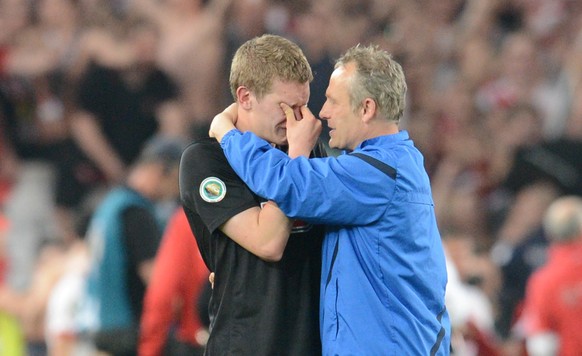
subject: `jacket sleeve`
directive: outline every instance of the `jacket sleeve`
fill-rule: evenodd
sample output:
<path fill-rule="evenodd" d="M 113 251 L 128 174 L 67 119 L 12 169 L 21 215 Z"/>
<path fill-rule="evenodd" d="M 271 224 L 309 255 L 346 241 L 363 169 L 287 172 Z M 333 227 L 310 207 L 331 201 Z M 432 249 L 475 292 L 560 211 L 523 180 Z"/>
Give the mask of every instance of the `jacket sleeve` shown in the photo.
<path fill-rule="evenodd" d="M 243 134 L 237 130 L 232 130 L 223 137 L 221 145 L 231 166 L 241 178 L 254 192 L 263 197 L 275 201 L 289 217 L 303 219 L 317 224 L 340 225 L 362 225 L 376 221 L 385 211 L 388 201 L 394 190 L 394 181 L 367 163 L 356 157 L 345 155 L 339 157 L 315 158 L 308 159 L 304 157 L 291 159 L 284 153 L 272 147 L 264 140 L 249 132 Z"/>

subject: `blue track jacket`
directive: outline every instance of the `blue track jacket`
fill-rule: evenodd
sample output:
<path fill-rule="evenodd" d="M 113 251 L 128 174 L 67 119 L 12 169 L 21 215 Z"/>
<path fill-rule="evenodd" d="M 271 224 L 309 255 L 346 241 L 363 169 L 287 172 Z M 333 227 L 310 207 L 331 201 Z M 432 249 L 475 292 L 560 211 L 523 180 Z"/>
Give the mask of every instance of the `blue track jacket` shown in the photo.
<path fill-rule="evenodd" d="M 323 260 L 321 284 L 320 327 L 324 355 L 448 355 L 450 351 L 450 324 L 444 301 L 447 278 L 444 254 L 436 221 L 429 179 L 424 167 L 422 154 L 415 148 L 406 131 L 365 141 L 352 152 L 335 157 L 308 159 L 301 157 L 292 159 L 253 134 L 232 130 L 226 134 L 221 143 L 228 160 L 238 175 L 259 195 L 275 201 L 288 216 L 328 226 L 323 248 Z"/>

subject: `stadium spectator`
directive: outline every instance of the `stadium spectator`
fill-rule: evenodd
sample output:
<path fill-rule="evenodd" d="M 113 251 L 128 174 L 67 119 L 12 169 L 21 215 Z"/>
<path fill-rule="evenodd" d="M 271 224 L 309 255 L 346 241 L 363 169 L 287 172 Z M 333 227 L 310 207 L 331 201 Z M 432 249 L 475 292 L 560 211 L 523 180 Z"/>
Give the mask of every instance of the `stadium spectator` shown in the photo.
<path fill-rule="evenodd" d="M 103 199 L 92 216 L 87 232 L 87 240 L 89 251 L 89 269 L 87 274 L 86 291 L 79 319 L 83 326 L 84 331 L 93 337 L 93 342 L 98 350 L 117 355 L 133 355 L 137 352 L 138 332 L 146 286 L 151 277 L 154 260 L 165 224 L 156 214 L 155 203 L 171 198 L 177 198 L 178 190 L 178 167 L 182 146 L 172 141 L 162 139 L 153 141 L 146 145 L 140 155 L 131 167 L 125 182 L 111 190 Z"/>
<path fill-rule="evenodd" d="M 204 325 L 201 315 L 207 313 L 203 310 L 199 311 L 198 303 L 205 285 L 209 283 L 208 279 L 209 273 L 200 254 L 196 240 L 191 231 L 185 214 L 182 208 L 178 208 L 173 215 L 168 223 L 155 259 L 152 276 L 146 290 L 140 326 L 139 349 L 139 356 L 171 355 L 175 356 L 202 355 L 208 335 L 208 325 Z"/>
<path fill-rule="evenodd" d="M 577 196 L 564 196 L 554 201 L 547 210 L 543 223 L 544 230 L 551 243 L 547 262 L 533 273 L 527 283 L 524 309 L 520 319 L 519 326 L 525 337 L 528 355 L 533 356 L 549 355 L 572 356 L 579 354 L 582 349 L 582 329 L 578 326 L 582 316 L 582 277 L 579 272 L 582 265 L 582 199 Z"/>

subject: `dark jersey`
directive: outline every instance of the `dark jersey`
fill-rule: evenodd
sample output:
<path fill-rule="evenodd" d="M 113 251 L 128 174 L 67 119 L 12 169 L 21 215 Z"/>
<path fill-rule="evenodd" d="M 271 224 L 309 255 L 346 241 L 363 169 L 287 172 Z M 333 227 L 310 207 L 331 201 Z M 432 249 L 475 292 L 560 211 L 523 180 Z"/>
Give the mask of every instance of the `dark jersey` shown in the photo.
<path fill-rule="evenodd" d="M 183 154 L 180 171 L 180 190 L 185 211 L 207 267 L 215 273 L 215 284 L 209 307 L 211 321 L 209 338 L 206 350 L 206 355 L 321 355 L 318 313 L 323 227 L 296 223 L 281 260 L 277 262 L 267 262 L 246 250 L 220 231 L 219 226 L 242 211 L 260 205 L 264 200 L 251 192 L 231 168 L 219 144 L 214 139 L 206 138 L 198 141 L 187 147 Z"/>

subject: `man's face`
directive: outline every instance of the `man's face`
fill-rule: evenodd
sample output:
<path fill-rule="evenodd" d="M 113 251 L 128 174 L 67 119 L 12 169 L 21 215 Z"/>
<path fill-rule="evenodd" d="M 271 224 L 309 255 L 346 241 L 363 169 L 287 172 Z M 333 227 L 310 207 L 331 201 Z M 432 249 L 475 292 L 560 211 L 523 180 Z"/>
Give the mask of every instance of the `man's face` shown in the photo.
<path fill-rule="evenodd" d="M 287 145 L 286 128 L 286 118 L 284 113 L 279 104 L 284 103 L 290 106 L 294 110 L 296 117 L 299 115 L 300 108 L 308 103 L 310 92 L 309 83 L 285 82 L 276 79 L 273 83 L 271 92 L 267 94 L 259 100 L 253 97 L 253 109 L 251 113 L 252 131 L 260 137 L 272 143 L 279 145 Z"/>
<path fill-rule="evenodd" d="M 162 173 L 158 190 L 160 195 L 161 200 L 173 200 L 179 197 L 179 169 L 177 165 L 176 167 L 172 167 L 169 171 L 165 171 Z"/>
<path fill-rule="evenodd" d="M 350 81 L 355 73 L 355 67 L 352 63 L 346 66 L 335 69 L 330 78 L 330 82 L 326 92 L 326 100 L 320 112 L 320 118 L 326 120 L 330 130 L 329 135 L 330 136 L 329 145 L 332 148 L 345 149 L 354 149 L 362 141 L 361 137 L 363 130 L 363 123 L 360 117 L 354 113 L 350 104 L 349 89 L 350 85 Z"/>

